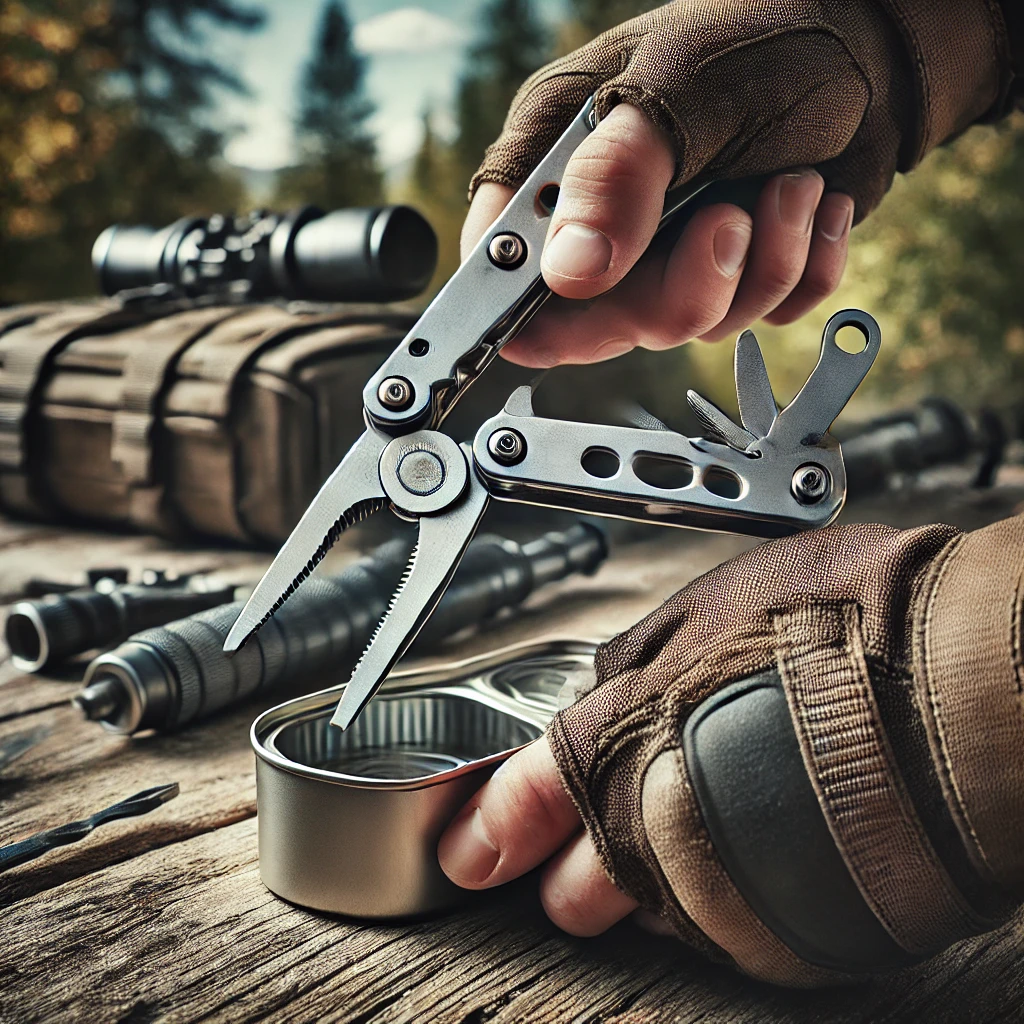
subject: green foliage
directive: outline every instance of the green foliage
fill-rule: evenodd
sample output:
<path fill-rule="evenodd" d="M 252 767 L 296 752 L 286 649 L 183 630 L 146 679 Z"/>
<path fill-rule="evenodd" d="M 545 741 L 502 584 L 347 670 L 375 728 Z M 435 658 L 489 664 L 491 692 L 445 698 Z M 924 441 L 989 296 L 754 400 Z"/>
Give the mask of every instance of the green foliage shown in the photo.
<path fill-rule="evenodd" d="M 439 242 L 438 267 L 427 291 L 429 295 L 435 293 L 459 266 L 459 241 L 461 225 L 466 213 L 465 180 L 456 167 L 453 148 L 438 137 L 434 129 L 432 112 L 428 108 L 422 116 L 423 134 L 421 144 L 414 158 L 408 178 L 394 189 L 389 197 L 392 201 L 409 203 L 421 211 L 435 229 Z"/>
<path fill-rule="evenodd" d="M 788 402 L 800 387 L 815 362 L 823 324 L 833 312 L 853 305 L 871 312 L 881 324 L 884 344 L 875 365 L 848 409 L 850 419 L 865 418 L 891 406 L 907 404 L 930 394 L 942 394 L 972 410 L 984 404 L 1019 404 L 1024 368 L 1024 265 L 1024 115 L 1018 114 L 998 126 L 977 126 L 956 141 L 932 153 L 917 170 L 897 179 L 881 206 L 852 233 L 848 266 L 840 289 L 800 322 L 782 327 L 756 326 L 778 397 Z M 730 345 L 713 346 L 694 344 L 689 347 L 688 382 L 724 407 L 734 406 Z"/>
<path fill-rule="evenodd" d="M 975 128 L 954 144 L 937 151 L 923 166 L 895 188 L 878 215 L 866 223 L 853 254 L 851 274 L 877 294 L 877 305 L 887 318 L 896 372 L 884 377 L 875 385 L 886 391 L 913 389 L 946 394 L 973 402 L 1009 400 L 1018 397 L 1024 369 L 1024 205 L 1024 114 L 998 126 Z"/>
<path fill-rule="evenodd" d="M 480 36 L 469 52 L 467 69 L 459 84 L 456 111 L 458 134 L 454 145 L 457 168 L 462 178 L 461 188 L 481 163 L 486 148 L 500 133 L 505 116 L 518 88 L 533 71 L 544 64 L 550 49 L 545 32 L 529 0 L 490 0 L 482 13 Z"/>
<path fill-rule="evenodd" d="M 203 117 L 218 88 L 242 89 L 240 81 L 207 59 L 188 55 L 203 49 L 202 23 L 249 31 L 262 22 L 259 10 L 227 0 L 48 0 L 31 6 L 9 2 L 0 9 L 0 184 L 0 301 L 9 302 L 83 294 L 94 291 L 89 255 L 93 240 L 106 225 L 118 221 L 165 223 L 188 212 L 200 213 L 231 205 L 240 197 L 240 185 L 219 160 L 223 138 Z"/>
<path fill-rule="evenodd" d="M 300 159 L 298 165 L 281 173 L 277 202 L 282 205 L 314 203 L 326 209 L 373 204 L 381 199 L 382 177 L 377 161 L 375 143 L 365 123 L 374 110 L 363 91 L 365 59 L 353 49 L 349 19 L 339 0 L 329 0 L 324 8 L 313 53 L 304 71 L 295 130 Z"/>
<path fill-rule="evenodd" d="M 466 196 L 468 182 L 483 158 L 485 148 L 499 136 L 504 117 L 519 86 L 526 77 L 544 63 L 548 49 L 545 32 L 529 0 L 491 0 L 482 13 L 479 34 L 467 56 L 467 68 L 459 84 L 456 105 L 457 134 L 454 141 L 448 145 L 435 134 L 430 110 L 424 112 L 422 140 L 408 179 L 397 188 L 393 197 L 419 207 L 437 230 L 440 243 L 438 269 L 430 290 L 436 290 L 459 265 L 459 234 L 467 207 Z"/>
<path fill-rule="evenodd" d="M 201 54 L 205 38 L 200 26 L 205 23 L 247 32 L 261 28 L 266 18 L 261 8 L 241 5 L 233 0 L 113 0 L 110 41 L 118 66 L 104 87 L 115 91 L 123 87 L 141 118 L 149 127 L 158 127 L 179 142 L 210 130 L 196 115 L 210 107 L 217 87 L 238 93 L 247 93 L 247 87 L 230 68 Z"/>

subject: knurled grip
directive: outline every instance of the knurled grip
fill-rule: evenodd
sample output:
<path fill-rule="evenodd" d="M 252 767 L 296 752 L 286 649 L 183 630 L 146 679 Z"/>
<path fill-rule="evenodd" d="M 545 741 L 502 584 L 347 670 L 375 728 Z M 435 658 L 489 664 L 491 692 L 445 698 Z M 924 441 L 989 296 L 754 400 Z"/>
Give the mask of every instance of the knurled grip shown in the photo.
<path fill-rule="evenodd" d="M 254 695 L 278 688 L 301 692 L 340 681 L 358 659 L 384 614 L 412 550 L 409 538 L 386 543 L 336 576 L 312 576 L 233 656 L 224 655 L 222 645 L 245 602 L 237 601 L 134 635 L 129 642 L 93 663 L 86 680 L 102 679 L 101 665 L 115 665 L 119 685 L 141 690 L 137 703 L 143 711 L 126 731 L 153 728 L 163 731 L 176 730 Z M 431 644 L 520 603 L 537 588 L 576 572 L 593 572 L 608 552 L 602 530 L 588 523 L 579 523 L 567 530 L 551 532 L 523 544 L 493 536 L 477 538 L 470 547 L 457 574 L 424 633 L 423 642 Z"/>

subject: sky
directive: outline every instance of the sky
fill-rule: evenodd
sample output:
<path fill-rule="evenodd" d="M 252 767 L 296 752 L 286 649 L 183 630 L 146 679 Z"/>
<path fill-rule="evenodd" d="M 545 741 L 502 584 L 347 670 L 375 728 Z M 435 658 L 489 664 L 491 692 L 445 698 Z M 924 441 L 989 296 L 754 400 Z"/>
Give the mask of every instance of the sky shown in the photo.
<path fill-rule="evenodd" d="M 354 27 L 354 44 L 369 58 L 365 90 L 377 109 L 369 125 L 377 140 L 382 165 L 387 169 L 401 165 L 415 153 L 421 137 L 422 114 L 428 106 L 435 112 L 434 127 L 443 135 L 453 130 L 451 107 L 465 49 L 474 37 L 483 0 L 348 0 L 346 7 Z M 324 0 L 261 0 L 268 17 L 265 29 L 247 36 L 235 32 L 211 31 L 208 38 L 214 54 L 237 70 L 250 87 L 250 97 L 224 96 L 218 118 L 239 128 L 227 147 L 226 158 L 240 166 L 269 170 L 289 165 L 294 155 L 291 124 L 302 67 L 310 53 Z M 563 0 L 534 0 L 540 16 L 555 25 L 563 9 Z"/>

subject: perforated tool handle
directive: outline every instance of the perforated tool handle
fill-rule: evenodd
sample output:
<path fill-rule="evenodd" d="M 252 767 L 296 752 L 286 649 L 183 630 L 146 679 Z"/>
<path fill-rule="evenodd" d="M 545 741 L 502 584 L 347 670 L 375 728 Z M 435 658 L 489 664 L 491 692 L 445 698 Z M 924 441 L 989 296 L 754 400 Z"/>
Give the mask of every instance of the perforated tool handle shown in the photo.
<path fill-rule="evenodd" d="M 367 415 L 378 429 L 399 435 L 419 428 L 437 428 L 463 392 L 489 364 L 499 350 L 518 333 L 551 294 L 541 278 L 540 259 L 559 185 L 573 153 L 594 128 L 592 99 L 585 106 L 524 183 L 400 345 L 367 384 L 362 396 Z M 745 181 L 686 185 L 667 195 L 663 223 L 682 226 L 678 218 L 703 205 L 729 200 L 751 208 L 761 179 Z"/>

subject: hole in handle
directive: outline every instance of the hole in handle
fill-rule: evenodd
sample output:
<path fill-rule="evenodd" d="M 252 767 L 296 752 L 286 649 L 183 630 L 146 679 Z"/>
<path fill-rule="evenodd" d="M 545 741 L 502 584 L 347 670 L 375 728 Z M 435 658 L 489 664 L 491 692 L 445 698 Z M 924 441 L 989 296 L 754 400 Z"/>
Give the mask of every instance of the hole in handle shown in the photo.
<path fill-rule="evenodd" d="M 598 478 L 605 479 L 613 477 L 619 471 L 620 460 L 617 454 L 609 449 L 598 447 L 591 447 L 586 450 L 581 457 L 581 466 L 588 475 Z"/>
<path fill-rule="evenodd" d="M 735 500 L 739 498 L 742 492 L 742 484 L 739 477 L 729 469 L 717 466 L 710 466 L 704 474 L 703 483 L 704 487 L 711 493 L 728 500 Z"/>
<path fill-rule="evenodd" d="M 834 340 L 837 347 L 845 353 L 853 355 L 863 352 L 868 344 L 868 333 L 865 327 L 858 322 L 849 322 L 840 327 L 836 333 Z"/>
<path fill-rule="evenodd" d="M 679 457 L 649 453 L 640 453 L 632 460 L 632 469 L 637 478 L 651 487 L 668 490 L 683 489 L 692 483 L 694 471 L 692 464 Z"/>

